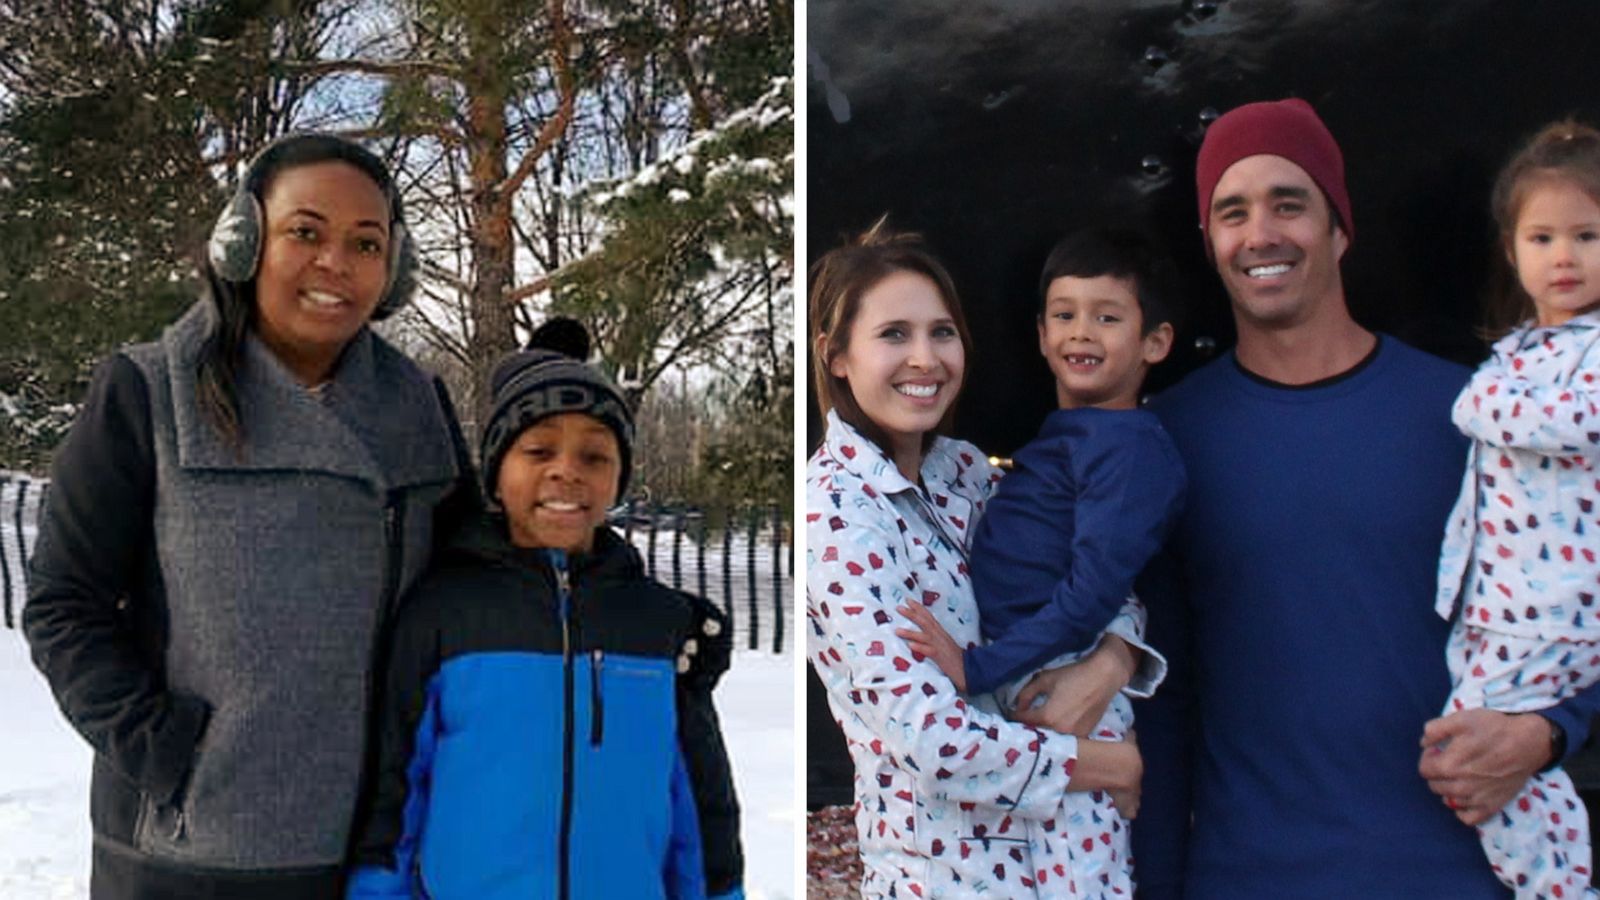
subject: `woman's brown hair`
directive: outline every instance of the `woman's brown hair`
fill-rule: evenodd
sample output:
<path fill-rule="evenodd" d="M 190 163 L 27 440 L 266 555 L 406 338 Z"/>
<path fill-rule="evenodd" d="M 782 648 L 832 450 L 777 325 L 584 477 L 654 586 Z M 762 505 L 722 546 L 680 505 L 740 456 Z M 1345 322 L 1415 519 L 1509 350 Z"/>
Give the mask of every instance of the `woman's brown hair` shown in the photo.
<path fill-rule="evenodd" d="M 810 269 L 809 322 L 816 400 L 823 418 L 836 409 L 841 419 L 888 453 L 891 446 L 885 433 L 861 410 L 846 379 L 831 374 L 830 363 L 849 346 L 852 326 L 860 310 L 863 296 L 884 279 L 899 272 L 912 272 L 932 280 L 956 329 L 965 357 L 972 358 L 972 341 L 952 279 L 943 266 L 928 252 L 919 235 L 890 230 L 886 214 L 865 232 L 823 255 Z M 924 452 L 937 434 L 947 432 L 954 415 L 954 402 L 935 430 L 923 436 Z"/>
<path fill-rule="evenodd" d="M 1580 190 L 1600 206 L 1600 131 L 1572 119 L 1566 119 L 1546 126 L 1530 138 L 1500 171 L 1492 192 L 1491 211 L 1498 230 L 1499 246 L 1486 308 L 1485 334 L 1492 339 L 1504 335 L 1535 313 L 1532 299 L 1523 288 L 1514 266 L 1514 235 L 1521 210 L 1533 188 L 1554 183 L 1565 184 Z"/>

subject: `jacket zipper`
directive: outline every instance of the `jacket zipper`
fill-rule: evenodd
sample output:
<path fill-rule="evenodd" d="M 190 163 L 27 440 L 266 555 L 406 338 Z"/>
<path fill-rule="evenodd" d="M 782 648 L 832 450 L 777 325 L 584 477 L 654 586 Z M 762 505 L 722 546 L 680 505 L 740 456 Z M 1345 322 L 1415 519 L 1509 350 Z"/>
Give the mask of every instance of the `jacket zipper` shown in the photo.
<path fill-rule="evenodd" d="M 422 877 L 420 848 L 417 849 L 412 858 L 412 881 L 416 896 L 424 900 L 432 900 L 432 896 L 427 887 Z"/>
<path fill-rule="evenodd" d="M 604 659 L 604 651 L 597 648 L 591 651 L 591 720 L 590 745 L 597 747 L 602 744 L 604 719 L 603 708 L 603 696 L 601 682 Z"/>
<path fill-rule="evenodd" d="M 562 900 L 570 898 L 570 865 L 574 764 L 575 695 L 571 605 L 571 583 L 565 553 L 554 549 L 551 553 L 558 584 L 558 609 L 562 634 L 564 696 L 563 777 L 559 853 L 558 897 Z"/>
<path fill-rule="evenodd" d="M 386 568 L 380 604 L 380 624 L 388 620 L 398 587 L 402 565 L 401 531 L 403 508 L 397 492 L 391 492 L 386 498 L 384 510 L 384 528 L 386 563 Z"/>
<path fill-rule="evenodd" d="M 368 660 L 363 680 L 363 698 L 367 705 L 366 720 L 363 737 L 361 773 L 358 778 L 356 798 L 352 815 L 361 813 L 361 799 L 367 795 L 370 788 L 376 726 L 377 707 L 375 682 L 379 676 L 379 661 L 385 659 L 388 627 L 392 619 L 403 568 L 404 507 L 402 491 L 397 489 L 386 492 L 381 518 L 384 546 L 384 570 L 383 581 L 370 638 Z M 420 885 L 420 863 L 417 881 Z"/>

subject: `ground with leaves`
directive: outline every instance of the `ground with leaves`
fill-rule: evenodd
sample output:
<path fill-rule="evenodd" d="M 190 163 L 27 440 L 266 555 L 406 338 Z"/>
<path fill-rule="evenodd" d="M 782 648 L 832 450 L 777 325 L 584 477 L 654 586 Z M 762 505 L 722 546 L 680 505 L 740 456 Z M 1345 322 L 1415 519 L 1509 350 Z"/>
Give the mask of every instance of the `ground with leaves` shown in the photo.
<path fill-rule="evenodd" d="M 807 813 L 806 897 L 810 900 L 858 900 L 863 871 L 857 847 L 857 835 L 852 806 L 834 806 Z"/>

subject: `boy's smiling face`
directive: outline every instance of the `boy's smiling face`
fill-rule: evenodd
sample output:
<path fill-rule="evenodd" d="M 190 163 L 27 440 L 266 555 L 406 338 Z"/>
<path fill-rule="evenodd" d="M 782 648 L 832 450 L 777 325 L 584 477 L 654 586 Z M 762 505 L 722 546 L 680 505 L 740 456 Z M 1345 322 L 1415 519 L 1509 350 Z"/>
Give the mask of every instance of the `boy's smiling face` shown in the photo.
<path fill-rule="evenodd" d="M 570 412 L 547 416 L 521 432 L 506 451 L 497 476 L 496 495 L 503 505 L 512 543 L 523 548 L 557 548 L 576 553 L 592 550 L 595 529 L 604 521 L 608 508 L 615 504 L 621 471 L 621 454 L 616 434 L 598 419 L 583 413 Z"/>
<path fill-rule="evenodd" d="M 1095 407 L 1113 409 L 1135 408 L 1146 367 L 1164 359 L 1172 347 L 1173 333 L 1170 324 L 1164 323 L 1142 335 L 1143 316 L 1132 284 L 1128 279 L 1105 275 L 1093 277 L 1063 276 L 1050 282 L 1038 326 L 1040 350 L 1055 377 L 1059 408 Z"/>

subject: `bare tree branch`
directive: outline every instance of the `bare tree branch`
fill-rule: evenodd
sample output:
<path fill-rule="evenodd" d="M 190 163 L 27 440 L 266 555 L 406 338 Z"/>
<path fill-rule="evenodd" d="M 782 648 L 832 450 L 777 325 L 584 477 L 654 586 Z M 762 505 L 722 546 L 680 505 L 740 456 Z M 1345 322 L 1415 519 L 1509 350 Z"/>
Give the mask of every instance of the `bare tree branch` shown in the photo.
<path fill-rule="evenodd" d="M 422 268 L 426 276 L 431 280 L 442 283 L 459 293 L 470 293 L 470 284 L 453 271 L 428 260 L 423 260 Z"/>
<path fill-rule="evenodd" d="M 556 273 L 548 273 L 532 281 L 510 290 L 505 294 L 505 299 L 508 304 L 517 304 L 544 291 L 549 287 L 552 277 Z"/>
<path fill-rule="evenodd" d="M 508 193 L 516 192 L 533 171 L 536 164 L 566 129 L 572 117 L 575 106 L 577 87 L 571 59 L 571 34 L 566 22 L 565 11 L 565 0 L 550 0 L 551 26 L 550 44 L 560 101 L 556 112 L 546 121 L 533 145 L 524 154 L 517 167 L 496 189 Z"/>
<path fill-rule="evenodd" d="M 359 73 L 388 77 L 437 76 L 454 80 L 460 78 L 464 71 L 460 66 L 431 60 L 411 59 L 388 60 L 346 59 L 322 59 L 314 60 L 288 59 L 280 61 L 279 65 L 291 71 L 314 77 L 320 77 L 332 74 Z"/>

